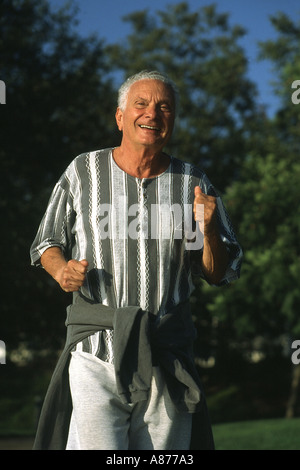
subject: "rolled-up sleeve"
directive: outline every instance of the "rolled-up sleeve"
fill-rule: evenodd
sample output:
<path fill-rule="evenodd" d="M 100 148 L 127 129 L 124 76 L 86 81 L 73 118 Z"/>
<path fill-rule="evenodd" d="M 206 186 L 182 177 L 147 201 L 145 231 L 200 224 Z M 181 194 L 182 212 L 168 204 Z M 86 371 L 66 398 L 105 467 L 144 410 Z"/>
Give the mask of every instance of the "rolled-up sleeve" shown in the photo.
<path fill-rule="evenodd" d="M 32 245 L 31 244 L 30 252 L 31 264 L 35 266 L 41 266 L 40 259 L 42 255 L 48 248 L 56 246 L 61 248 L 66 258 L 69 258 L 72 248 L 72 227 L 74 215 L 72 199 L 68 190 L 68 186 L 62 177 L 55 187 L 52 193 L 45 213 L 43 217 Z"/>
<path fill-rule="evenodd" d="M 243 252 L 241 247 L 237 240 L 229 217 L 222 201 L 223 200 L 219 197 L 217 198 L 218 214 L 218 218 L 221 238 L 227 249 L 229 257 L 229 260 L 225 274 L 223 278 L 218 285 L 218 286 L 226 284 L 236 280 L 240 277 L 241 264 L 243 256 Z"/>

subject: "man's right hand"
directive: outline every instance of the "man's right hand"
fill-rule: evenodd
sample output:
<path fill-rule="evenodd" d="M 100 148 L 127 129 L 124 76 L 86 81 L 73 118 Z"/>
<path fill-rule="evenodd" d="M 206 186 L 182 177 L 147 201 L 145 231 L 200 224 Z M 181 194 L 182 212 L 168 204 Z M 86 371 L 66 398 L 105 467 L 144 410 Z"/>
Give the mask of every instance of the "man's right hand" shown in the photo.
<path fill-rule="evenodd" d="M 62 289 L 66 292 L 74 292 L 79 290 L 79 289 L 84 283 L 88 266 L 88 261 L 84 259 L 80 261 L 73 259 L 69 261 L 66 261 L 60 248 L 58 247 L 50 247 L 41 255 L 41 263 L 45 269 L 59 284 Z"/>
<path fill-rule="evenodd" d="M 61 272 L 60 276 L 56 279 L 57 281 L 65 292 L 73 292 L 78 291 L 80 287 L 84 284 L 86 274 L 88 266 L 88 262 L 85 260 L 78 261 L 74 259 L 68 261 L 65 267 Z"/>

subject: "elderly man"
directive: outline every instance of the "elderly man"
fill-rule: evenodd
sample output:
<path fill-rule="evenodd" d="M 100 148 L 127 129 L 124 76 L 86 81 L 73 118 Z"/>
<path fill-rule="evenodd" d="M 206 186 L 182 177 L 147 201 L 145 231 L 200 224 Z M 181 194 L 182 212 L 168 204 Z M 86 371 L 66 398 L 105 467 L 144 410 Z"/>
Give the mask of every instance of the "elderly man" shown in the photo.
<path fill-rule="evenodd" d="M 42 411 L 35 445 L 36 449 L 161 450 L 184 450 L 190 448 L 193 418 L 202 417 L 203 443 L 199 442 L 199 448 L 212 448 L 212 443 L 204 396 L 192 355 L 195 332 L 189 307 L 189 298 L 194 288 L 192 274 L 200 275 L 210 284 L 221 285 L 238 278 L 242 253 L 221 200 L 206 176 L 200 169 L 166 154 L 163 149 L 171 137 L 175 118 L 177 94 L 172 81 L 161 73 L 145 71 L 130 78 L 120 87 L 116 123 L 123 136 L 120 147 L 80 154 L 68 167 L 55 187 L 31 250 L 31 257 L 33 265 L 42 265 L 66 292 L 73 292 L 73 303 L 69 306 L 66 324 L 68 328 L 66 345 L 52 378 Z"/>

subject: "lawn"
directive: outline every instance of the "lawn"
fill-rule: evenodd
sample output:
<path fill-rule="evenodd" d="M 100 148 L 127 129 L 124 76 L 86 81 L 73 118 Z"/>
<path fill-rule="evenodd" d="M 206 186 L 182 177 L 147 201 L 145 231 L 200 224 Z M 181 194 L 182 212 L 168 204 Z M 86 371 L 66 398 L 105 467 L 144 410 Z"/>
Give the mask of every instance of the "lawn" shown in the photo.
<path fill-rule="evenodd" d="M 276 419 L 253 421 L 247 421 L 214 425 L 213 428 L 216 450 L 300 450 L 300 418 L 295 419 Z"/>
<path fill-rule="evenodd" d="M 248 421 L 225 424 L 214 425 L 213 428 L 216 447 L 216 450 L 300 450 L 300 418 L 289 420 L 283 419 Z M 4 438 L 0 438 L 0 450 L 32 450 L 33 437 L 26 437 Z"/>

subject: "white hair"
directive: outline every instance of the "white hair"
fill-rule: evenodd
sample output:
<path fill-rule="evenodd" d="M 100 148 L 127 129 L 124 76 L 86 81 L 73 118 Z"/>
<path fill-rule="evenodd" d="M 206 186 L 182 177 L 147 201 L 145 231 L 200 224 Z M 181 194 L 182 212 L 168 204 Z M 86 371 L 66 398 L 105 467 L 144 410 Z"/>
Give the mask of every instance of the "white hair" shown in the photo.
<path fill-rule="evenodd" d="M 170 78 L 163 74 L 157 71 L 150 71 L 144 70 L 130 77 L 123 83 L 119 89 L 118 94 L 118 107 L 124 112 L 127 102 L 127 100 L 130 87 L 136 82 L 142 80 L 158 80 L 164 83 L 171 88 L 172 92 L 174 96 L 175 104 L 176 106 L 178 99 L 178 91 L 176 86 L 174 82 Z"/>

